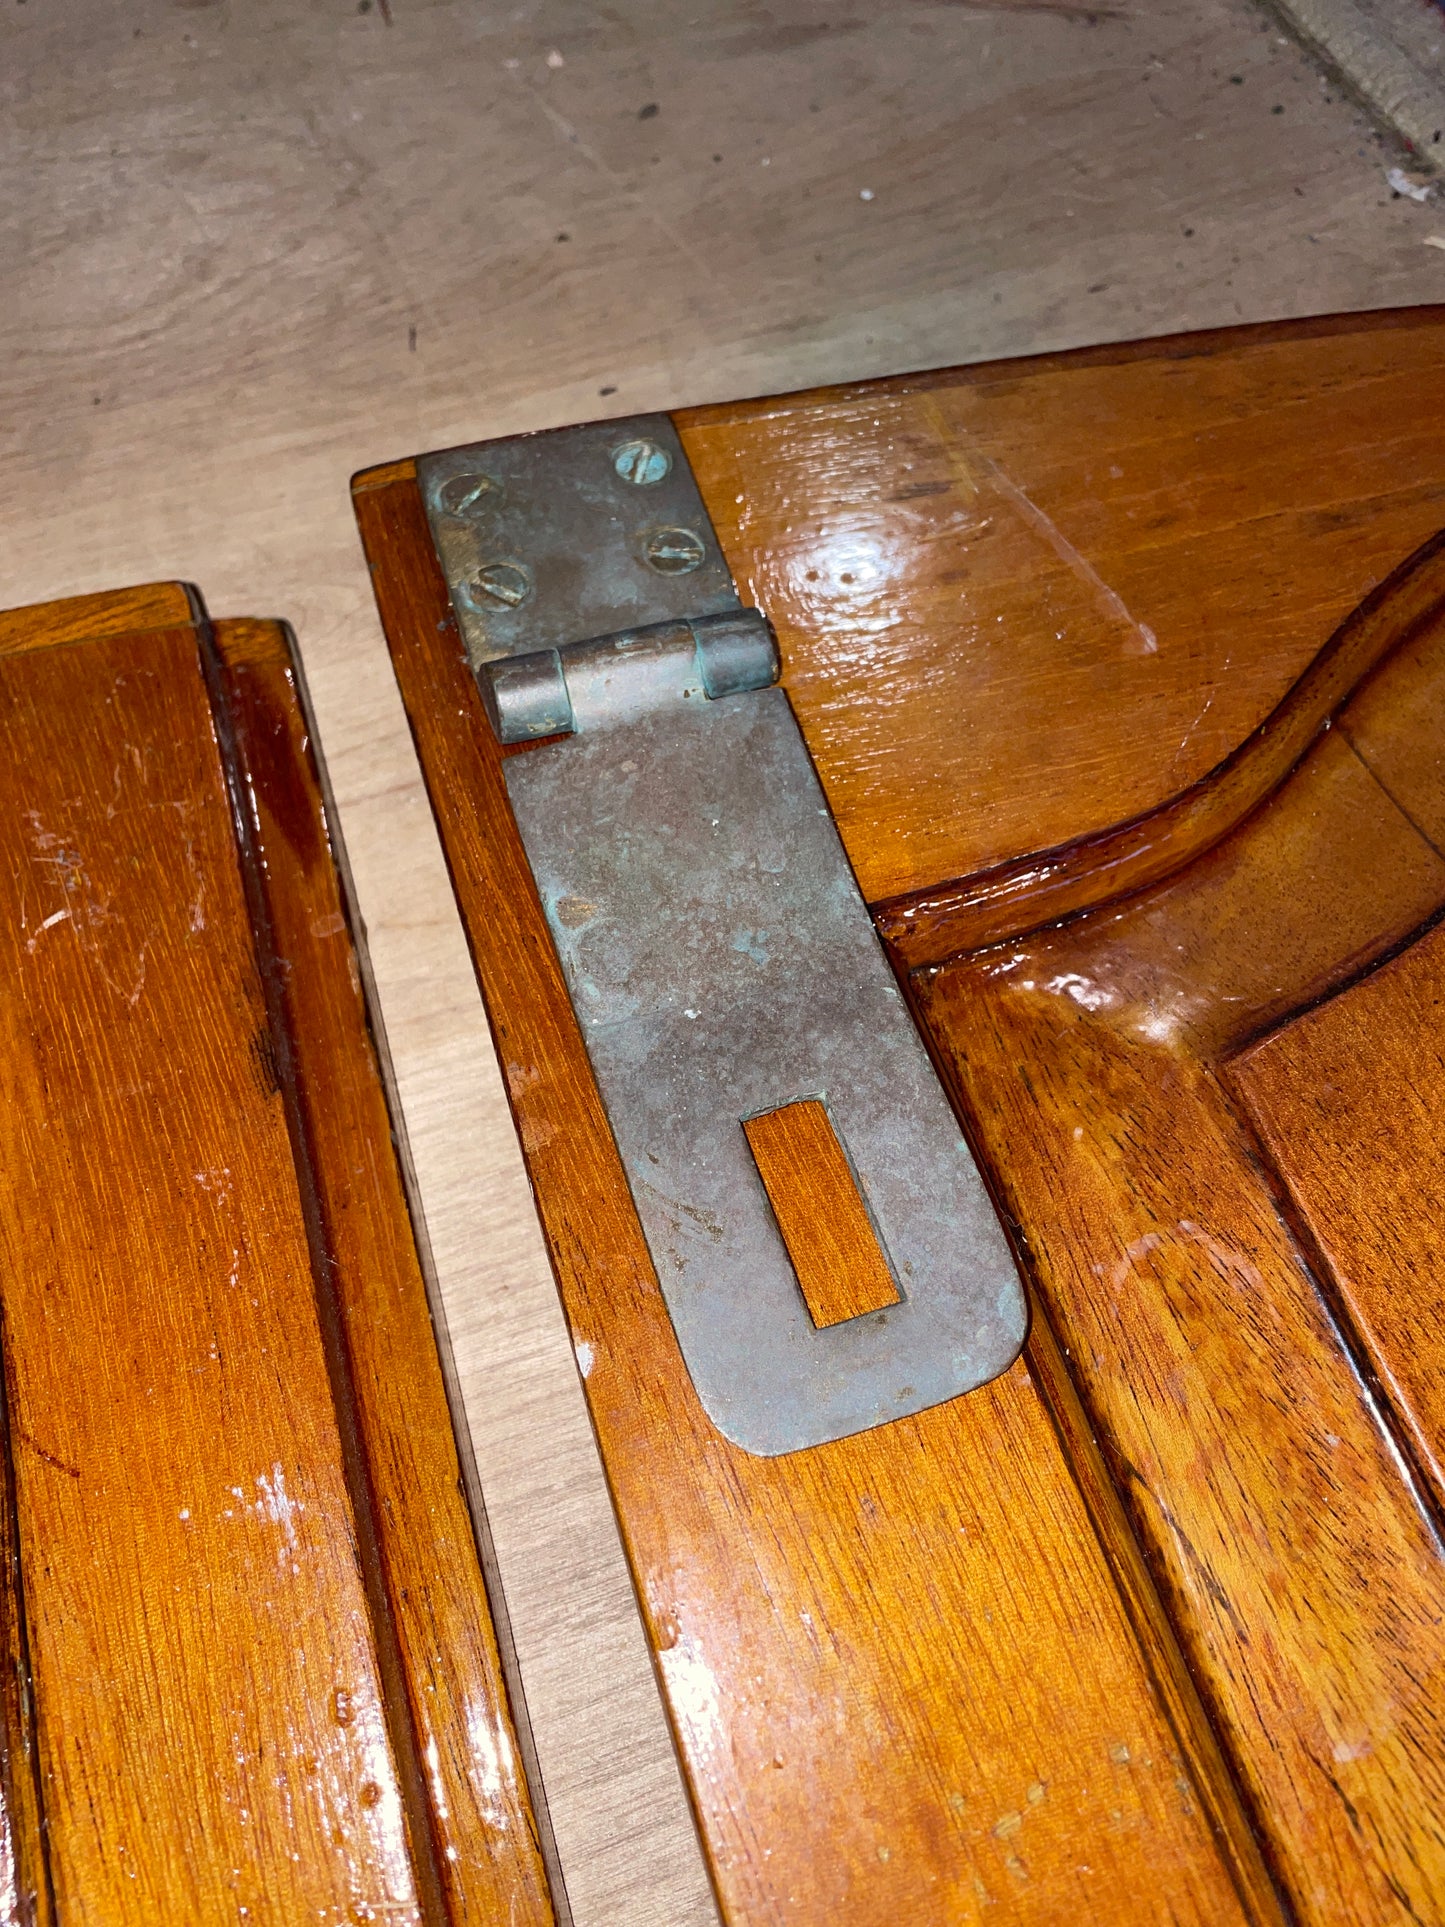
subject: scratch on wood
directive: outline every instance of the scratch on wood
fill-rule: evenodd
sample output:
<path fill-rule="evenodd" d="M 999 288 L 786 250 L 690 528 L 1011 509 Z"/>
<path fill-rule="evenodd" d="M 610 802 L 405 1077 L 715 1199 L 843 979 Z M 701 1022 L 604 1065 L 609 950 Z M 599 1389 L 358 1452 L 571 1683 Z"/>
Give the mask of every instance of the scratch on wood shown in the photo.
<path fill-rule="evenodd" d="M 78 1481 L 81 1475 L 79 1469 L 53 1454 L 40 1445 L 30 1434 L 22 1429 L 17 1429 L 17 1436 L 26 1445 L 43 1461 Z"/>
<path fill-rule="evenodd" d="M 1158 642 L 1154 631 L 1137 620 L 1119 595 L 1098 573 L 1093 566 L 1074 546 L 1051 519 L 1012 479 L 992 457 L 981 458 L 997 488 L 1026 521 L 1039 533 L 1064 563 L 1090 588 L 1105 611 L 1131 631 L 1139 647 L 1133 653 L 1152 654 L 1157 652 Z"/>

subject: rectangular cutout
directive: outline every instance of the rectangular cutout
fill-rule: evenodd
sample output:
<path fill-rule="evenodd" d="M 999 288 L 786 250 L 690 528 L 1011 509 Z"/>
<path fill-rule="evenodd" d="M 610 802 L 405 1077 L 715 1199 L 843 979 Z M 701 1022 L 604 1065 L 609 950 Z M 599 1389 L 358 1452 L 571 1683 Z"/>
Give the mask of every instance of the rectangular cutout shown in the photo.
<path fill-rule="evenodd" d="M 822 1101 L 808 1098 L 744 1121 L 743 1127 L 814 1325 L 821 1329 L 900 1303 L 900 1296 L 849 1165 Z"/>

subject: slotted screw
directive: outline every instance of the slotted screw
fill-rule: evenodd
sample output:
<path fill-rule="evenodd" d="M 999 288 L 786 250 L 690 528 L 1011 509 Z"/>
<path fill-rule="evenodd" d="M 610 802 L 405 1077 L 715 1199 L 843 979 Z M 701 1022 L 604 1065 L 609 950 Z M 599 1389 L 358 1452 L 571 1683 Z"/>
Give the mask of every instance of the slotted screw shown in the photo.
<path fill-rule="evenodd" d="M 472 473 L 452 477 L 442 484 L 438 492 L 440 505 L 446 513 L 457 516 L 464 516 L 474 513 L 487 499 L 500 493 L 500 486 L 490 476 Z"/>
<path fill-rule="evenodd" d="M 648 530 L 643 537 L 641 551 L 644 562 L 659 574 L 673 576 L 689 573 L 697 569 L 705 559 L 706 551 L 702 538 L 689 528 L 665 527 Z"/>
<path fill-rule="evenodd" d="M 484 565 L 468 585 L 474 601 L 508 609 L 516 608 L 528 598 L 532 590 L 531 578 L 523 566 L 513 561 L 499 560 Z"/>
<path fill-rule="evenodd" d="M 651 486 L 663 480 L 672 469 L 672 458 L 667 449 L 651 439 L 637 438 L 623 443 L 613 451 L 612 460 L 615 471 L 621 479 L 635 486 Z"/>

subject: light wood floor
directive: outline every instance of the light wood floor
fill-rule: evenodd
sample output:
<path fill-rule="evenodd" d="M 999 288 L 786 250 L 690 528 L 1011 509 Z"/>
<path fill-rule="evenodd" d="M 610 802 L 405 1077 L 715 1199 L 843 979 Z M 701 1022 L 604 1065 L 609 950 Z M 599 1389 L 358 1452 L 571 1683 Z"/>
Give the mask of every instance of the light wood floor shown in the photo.
<path fill-rule="evenodd" d="M 571 1907 L 580 1927 L 681 1927 L 712 1912 L 564 1330 L 350 518 L 346 479 L 359 466 L 449 443 L 596 416 L 1193 326 L 1445 297 L 1445 211 L 1392 197 L 1383 176 L 1397 157 L 1245 0 L 982 0 L 979 5 L 820 0 L 479 4 L 479 0 L 0 0 L 0 536 L 6 604 L 171 575 L 199 583 L 214 613 L 286 617 L 299 633 L 361 906 Z"/>

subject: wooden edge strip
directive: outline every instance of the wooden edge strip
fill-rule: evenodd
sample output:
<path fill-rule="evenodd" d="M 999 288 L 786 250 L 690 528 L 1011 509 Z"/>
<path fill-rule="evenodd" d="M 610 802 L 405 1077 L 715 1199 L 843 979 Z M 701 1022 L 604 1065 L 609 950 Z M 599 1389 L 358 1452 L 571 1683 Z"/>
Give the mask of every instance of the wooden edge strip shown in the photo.
<path fill-rule="evenodd" d="M 199 595 L 183 583 L 171 581 L 67 598 L 0 612 L 0 656 L 130 634 L 192 626 L 204 618 Z"/>
<path fill-rule="evenodd" d="M 1064 369 L 1117 365 L 1140 360 L 1185 360 L 1267 346 L 1272 343 L 1445 325 L 1445 303 L 1256 323 L 1100 344 L 1087 347 L 916 371 L 735 402 L 704 404 L 672 412 L 671 421 L 684 438 L 691 431 L 806 409 L 826 410 L 884 393 L 899 395 L 944 387 L 981 386 L 997 380 L 1014 380 Z M 416 478 L 416 458 L 404 458 L 358 471 L 350 483 L 352 497 Z"/>
<path fill-rule="evenodd" d="M 1247 1916 L 1261 1927 L 1286 1927 L 1290 1920 L 1283 1879 L 1267 1858 L 1265 1830 L 1253 1811 L 1244 1776 L 1232 1761 L 1217 1721 L 1207 1706 L 1189 1666 L 1179 1632 L 1146 1561 L 1146 1555 L 1117 1485 L 1106 1465 L 1100 1443 L 1042 1295 L 1030 1272 L 1031 1319 L 1025 1354 L 1108 1565 L 1143 1660 L 1199 1794 L 1211 1828 Z"/>
<path fill-rule="evenodd" d="M 1273 1031 L 1251 1041 L 1220 1064 L 1215 1073 L 1234 1110 L 1236 1122 L 1279 1215 L 1304 1262 L 1336 1328 L 1336 1340 L 1360 1382 L 1369 1387 L 1383 1429 L 1437 1537 L 1445 1542 L 1445 1493 L 1429 1443 L 1420 1430 L 1407 1393 L 1389 1367 L 1358 1303 L 1352 1301 L 1346 1280 L 1332 1260 L 1271 1138 L 1249 1075 L 1248 1054 L 1284 1030 L 1300 1013 Z M 1317 1009 L 1395 960 L 1445 919 L 1444 907 L 1387 956 L 1310 1008 Z"/>
<path fill-rule="evenodd" d="M 338 1390 L 337 1407 L 362 1537 L 380 1649 L 399 1728 L 394 1741 L 412 1795 L 422 1891 L 432 1888 L 437 1918 L 458 1922 L 505 1917 L 517 1927 L 548 1927 L 555 1919 L 462 1475 L 453 1421 L 330 825 L 298 659 L 281 624 L 238 620 L 214 625 L 230 742 L 248 799 L 270 983 L 280 1014 L 278 1043 L 303 1191 L 322 1252 L 316 1280 Z"/>
<path fill-rule="evenodd" d="M 267 1008 L 276 1075 L 282 1093 L 311 1261 L 318 1322 L 330 1384 L 345 1479 L 357 1525 L 357 1556 L 369 1609 L 372 1639 L 383 1688 L 383 1707 L 403 1805 L 412 1867 L 422 1919 L 438 1926 L 455 1918 L 445 1902 L 417 1736 L 411 1724 L 403 1663 L 382 1570 L 379 1509 L 367 1459 L 341 1317 L 334 1257 L 321 1203 L 316 1150 L 301 1100 L 302 1072 L 285 989 L 291 963 L 278 941 L 273 893 L 278 879 L 263 843 L 255 809 L 245 802 L 261 773 L 251 761 L 236 726 L 236 691 L 224 654 L 224 624 L 214 631 L 208 623 L 200 633 L 201 653 L 231 798 L 240 867 Z M 314 820 L 307 828 L 312 839 L 325 840 L 324 826 Z M 249 625 L 249 647 L 256 648 L 255 625 Z M 302 855 L 293 843 L 292 861 Z"/>
<path fill-rule="evenodd" d="M 400 460 L 382 464 L 360 471 L 353 477 L 350 485 L 353 498 L 361 494 L 388 487 L 397 482 L 415 481 L 416 463 L 414 457 Z"/>
<path fill-rule="evenodd" d="M 1445 304 L 1429 304 L 1190 331 L 912 372 L 748 400 L 702 405 L 673 412 L 671 419 L 680 434 L 792 413 L 802 409 L 824 411 L 875 398 L 882 393 L 893 396 L 947 388 L 974 387 L 1056 372 L 1125 364 L 1141 360 L 1180 361 L 1314 339 L 1445 325 Z"/>
<path fill-rule="evenodd" d="M 55 1902 L 46 1829 L 24 1597 L 24 1573 L 19 1535 L 10 1413 L 13 1406 L 11 1345 L 0 1313 L 0 1355 L 3 1359 L 3 1387 L 0 1391 L 0 1669 L 0 1880 L 0 1922 L 5 1927 L 53 1927 Z"/>
<path fill-rule="evenodd" d="M 244 668 L 275 669 L 290 675 L 296 674 L 296 660 L 284 627 L 279 621 L 244 618 L 215 619 L 212 628 L 215 647 L 230 684 L 237 671 Z"/>
<path fill-rule="evenodd" d="M 1071 843 L 1024 856 L 947 884 L 888 898 L 871 906 L 877 929 L 905 971 L 938 964 L 963 953 L 1020 938 L 1039 928 L 1153 886 L 1188 865 L 1236 828 L 1279 788 L 1358 686 L 1400 646 L 1445 612 L 1445 536 L 1442 530 L 1381 582 L 1346 619 L 1267 718 L 1221 763 L 1190 787 L 1152 811 Z"/>

